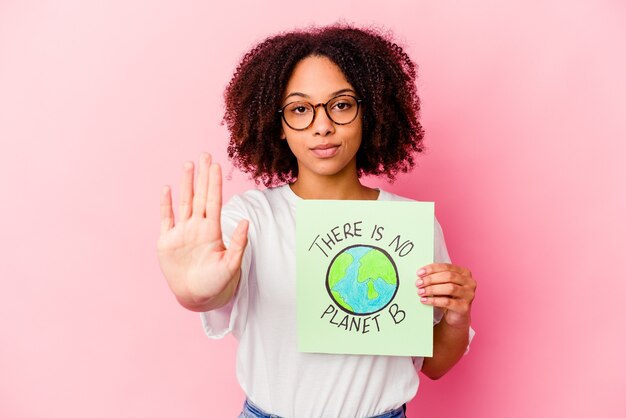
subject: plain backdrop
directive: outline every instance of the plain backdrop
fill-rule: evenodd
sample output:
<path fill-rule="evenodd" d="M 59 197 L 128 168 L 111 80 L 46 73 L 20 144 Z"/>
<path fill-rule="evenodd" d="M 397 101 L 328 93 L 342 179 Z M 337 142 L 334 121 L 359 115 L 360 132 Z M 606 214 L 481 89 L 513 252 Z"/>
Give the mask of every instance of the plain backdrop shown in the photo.
<path fill-rule="evenodd" d="M 156 263 L 156 242 L 159 231 L 159 194 L 163 185 L 172 185 L 176 206 L 183 163 L 208 150 L 225 166 L 225 198 L 255 186 L 226 159 L 227 132 L 220 123 L 223 113 L 222 93 L 241 57 L 252 45 L 279 31 L 340 21 L 389 29 L 419 66 L 418 84 L 428 151 L 413 170 L 392 184 L 369 178 L 366 182 L 418 200 L 434 201 L 453 262 L 471 269 L 479 284 L 473 311 L 473 325 L 477 333 L 470 352 L 451 372 L 437 382 L 424 378 L 408 410 L 410 417 L 620 417 L 626 409 L 626 326 L 624 318 L 625 202 L 626 100 L 626 4 L 622 1 L 316 1 L 312 2 L 1 0 L 0 5 L 0 217 L 2 223 L 0 247 L 0 416 L 9 418 L 150 417 L 235 417 L 244 399 L 235 377 L 235 339 L 209 340 L 203 333 L 199 315 L 178 306 Z"/>

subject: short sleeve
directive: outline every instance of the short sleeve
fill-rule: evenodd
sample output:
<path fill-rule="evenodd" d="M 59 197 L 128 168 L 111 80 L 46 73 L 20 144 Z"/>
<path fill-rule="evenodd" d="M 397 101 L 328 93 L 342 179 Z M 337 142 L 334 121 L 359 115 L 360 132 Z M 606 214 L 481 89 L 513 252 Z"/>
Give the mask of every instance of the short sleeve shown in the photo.
<path fill-rule="evenodd" d="M 234 296 L 225 306 L 209 311 L 200 313 L 203 326 L 206 334 L 209 338 L 218 339 L 222 338 L 230 332 L 239 339 L 245 327 L 247 317 L 249 296 L 248 283 L 252 262 L 252 222 L 249 228 L 247 245 L 242 259 L 241 276 Z M 231 237 L 238 223 L 243 219 L 249 219 L 243 199 L 239 196 L 235 196 L 222 208 L 221 217 L 222 234 L 225 246 L 229 247 Z"/>
<path fill-rule="evenodd" d="M 448 253 L 442 228 L 435 217 L 434 240 L 434 263 L 452 263 Z M 443 317 L 444 311 L 440 308 L 435 307 L 434 310 L 433 317 L 434 325 L 438 324 Z M 474 330 L 470 325 L 469 332 L 469 340 L 464 355 L 469 352 L 471 342 L 475 334 Z"/>

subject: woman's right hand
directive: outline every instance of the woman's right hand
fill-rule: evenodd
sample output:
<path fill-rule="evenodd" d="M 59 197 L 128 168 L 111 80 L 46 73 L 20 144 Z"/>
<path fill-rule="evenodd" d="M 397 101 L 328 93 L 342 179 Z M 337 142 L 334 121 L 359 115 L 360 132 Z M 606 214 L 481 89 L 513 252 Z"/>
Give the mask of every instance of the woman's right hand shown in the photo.
<path fill-rule="evenodd" d="M 213 309 L 227 303 L 234 294 L 240 275 L 242 258 L 247 243 L 248 221 L 243 219 L 234 230 L 229 248 L 225 247 L 222 237 L 220 217 L 222 204 L 222 179 L 220 165 L 211 163 L 211 155 L 203 152 L 200 157 L 196 191 L 193 186 L 194 174 L 194 162 L 185 162 L 181 189 L 178 223 L 174 221 L 170 186 L 164 186 L 161 198 L 161 229 L 157 244 L 158 259 L 162 271 L 172 291 L 182 305 L 189 309 L 201 311 Z"/>

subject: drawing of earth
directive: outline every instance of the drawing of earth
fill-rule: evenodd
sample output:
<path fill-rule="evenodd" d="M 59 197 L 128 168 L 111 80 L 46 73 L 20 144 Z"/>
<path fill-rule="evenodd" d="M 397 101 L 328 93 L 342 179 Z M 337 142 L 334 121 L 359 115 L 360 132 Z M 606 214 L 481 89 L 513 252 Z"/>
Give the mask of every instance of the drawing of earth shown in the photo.
<path fill-rule="evenodd" d="M 349 313 L 357 315 L 367 315 L 384 309 L 394 297 L 398 288 L 398 272 L 395 264 L 387 252 L 377 247 L 366 245 L 354 245 L 346 248 L 336 255 L 328 269 L 326 281 L 326 287 L 331 297 L 341 309 Z"/>

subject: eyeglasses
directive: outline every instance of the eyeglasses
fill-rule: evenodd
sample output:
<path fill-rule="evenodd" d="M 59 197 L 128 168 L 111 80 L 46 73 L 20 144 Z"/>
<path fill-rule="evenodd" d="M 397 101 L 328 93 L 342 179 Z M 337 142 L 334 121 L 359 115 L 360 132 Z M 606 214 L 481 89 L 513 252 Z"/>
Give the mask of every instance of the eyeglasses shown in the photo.
<path fill-rule="evenodd" d="M 303 101 L 297 101 L 289 103 L 284 106 L 278 111 L 287 125 L 291 128 L 298 131 L 305 130 L 311 126 L 315 118 L 317 108 L 323 106 L 328 117 L 332 122 L 338 125 L 345 125 L 350 123 L 356 119 L 360 105 L 363 100 L 350 95 L 340 95 L 331 99 L 327 102 L 314 105 L 309 102 Z"/>

